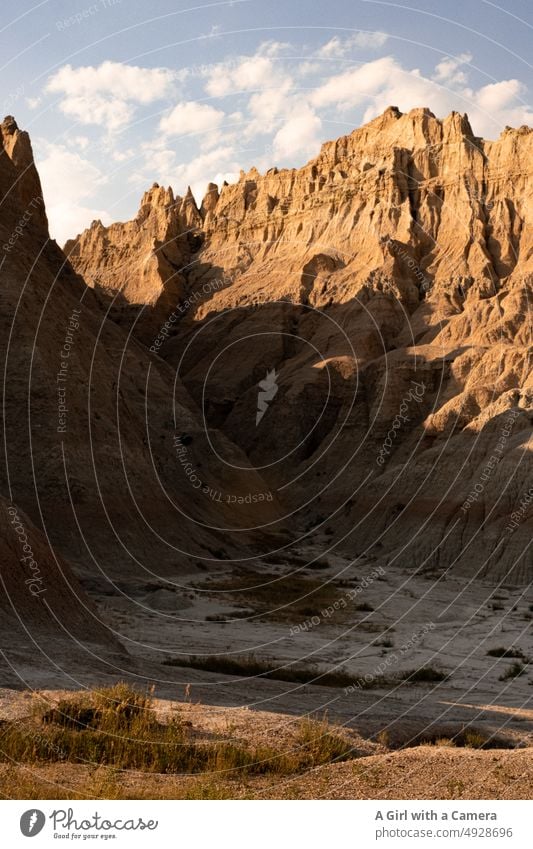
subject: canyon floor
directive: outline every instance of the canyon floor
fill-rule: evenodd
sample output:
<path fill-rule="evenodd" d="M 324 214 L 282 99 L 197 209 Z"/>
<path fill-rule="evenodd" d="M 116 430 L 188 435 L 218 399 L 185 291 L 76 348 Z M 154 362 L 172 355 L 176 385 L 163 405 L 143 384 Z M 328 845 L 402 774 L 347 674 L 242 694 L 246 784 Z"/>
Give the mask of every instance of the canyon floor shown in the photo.
<path fill-rule="evenodd" d="M 0 794 L 20 798 L 143 795 L 195 798 L 523 797 L 531 783 L 533 662 L 531 581 L 533 400 L 530 309 L 533 254 L 530 169 L 533 130 L 507 127 L 495 143 L 476 137 L 465 114 L 439 119 L 429 109 L 389 109 L 367 124 L 325 145 L 304 168 L 242 172 L 236 183 L 210 186 L 199 208 L 190 190 L 182 197 L 156 183 L 144 193 L 135 218 L 106 227 L 98 220 L 61 250 L 49 237 L 44 201 L 29 137 L 9 115 L 0 126 L 1 238 L 10 248 L 2 258 L 1 360 L 4 367 L 4 456 L 0 469 Z M 88 704 L 118 682 L 150 696 L 144 725 L 125 699 L 115 711 Z M 89 722 L 63 721 L 60 704 L 71 699 Z M 42 200 L 38 213 L 25 220 L 29 197 Z M 32 712 L 43 699 L 50 717 Z"/>
<path fill-rule="evenodd" d="M 289 776 L 242 775 L 239 769 L 192 775 L 175 775 L 120 769 L 94 763 L 0 764 L 0 798 L 55 799 L 98 798 L 241 799 L 528 799 L 533 778 L 533 754 L 531 748 L 509 750 L 498 748 L 485 750 L 455 747 L 449 737 L 436 737 L 435 742 L 396 750 L 380 735 L 380 741 L 366 739 L 350 728 L 329 724 L 327 729 L 336 733 L 352 747 L 350 761 L 329 763 Z M 211 743 L 216 740 L 243 746 L 269 744 L 282 756 L 295 750 L 300 718 L 287 713 L 250 710 L 246 708 L 213 707 L 200 702 L 183 702 L 158 699 L 156 703 L 159 714 L 178 713 L 197 741 Z M 25 716 L 36 694 L 3 690 L 0 696 L 0 715 L 2 719 Z M 514 729 L 530 720 L 532 711 L 512 711 Z M 39 695 L 54 705 L 66 693 L 59 691 L 41 691 Z"/>
<path fill-rule="evenodd" d="M 527 798 L 533 774 L 533 710 L 529 707 L 533 682 L 527 652 L 531 623 L 530 601 L 517 588 L 455 578 L 452 573 L 421 574 L 373 559 L 354 561 L 328 550 L 326 540 L 319 547 L 293 549 L 290 558 L 275 555 L 236 566 L 221 563 L 219 569 L 178 575 L 165 581 L 120 587 L 124 595 L 94 595 L 102 620 L 119 631 L 130 658 L 78 680 L 71 666 L 68 675 L 38 667 L 34 659 L 11 657 L 20 680 L 5 674 L 0 695 L 0 721 L 25 717 L 38 693 L 51 705 L 81 689 L 112 684 L 118 680 L 153 686 L 159 715 L 179 715 L 196 739 L 234 741 L 246 746 L 268 744 L 284 755 L 298 749 L 297 731 L 306 720 L 321 722 L 352 745 L 352 760 L 329 763 L 289 776 L 239 776 L 239 770 L 200 775 L 157 775 L 90 764 L 65 763 L 0 765 L 0 794 L 31 798 L 136 797 L 177 798 Z M 225 674 L 228 660 L 237 664 L 235 674 Z M 324 687 L 319 676 L 341 677 Z M 420 670 L 428 670 L 427 680 L 421 680 Z M 187 646 L 191 654 L 180 653 L 179 647 Z"/>
<path fill-rule="evenodd" d="M 179 576 L 174 587 L 128 588 L 138 606 L 116 597 L 101 602 L 102 619 L 118 626 L 139 666 L 162 694 L 177 698 L 181 688 L 189 686 L 193 699 L 208 704 L 274 711 L 296 715 L 327 710 L 331 719 L 368 735 L 385 732 L 393 738 L 398 727 L 402 738 L 410 727 L 415 734 L 430 733 L 436 726 L 481 723 L 489 732 L 510 731 L 529 743 L 533 738 L 533 711 L 525 709 L 532 695 L 533 675 L 525 661 L 522 674 L 511 677 L 512 657 L 488 655 L 489 651 L 514 649 L 526 658 L 532 629 L 529 598 L 512 586 L 499 587 L 448 575 L 423 574 L 362 560 L 354 564 L 336 553 L 324 556 L 322 548 L 316 551 L 314 566 L 276 563 L 276 557 L 237 570 L 226 564 L 199 582 L 197 576 Z M 316 683 L 283 682 L 250 675 L 230 675 L 179 666 L 183 645 L 199 660 L 221 656 L 238 660 L 252 656 L 287 674 L 306 666 L 316 669 Z M 344 673 L 355 681 L 344 686 L 320 686 L 320 673 Z M 429 669 L 443 675 L 443 681 L 399 680 L 412 670 Z M 302 548 L 301 563 L 310 564 L 313 552 Z M 176 650 L 169 667 L 168 656 L 175 644 Z M 298 598 L 291 603 L 290 588 Z"/>

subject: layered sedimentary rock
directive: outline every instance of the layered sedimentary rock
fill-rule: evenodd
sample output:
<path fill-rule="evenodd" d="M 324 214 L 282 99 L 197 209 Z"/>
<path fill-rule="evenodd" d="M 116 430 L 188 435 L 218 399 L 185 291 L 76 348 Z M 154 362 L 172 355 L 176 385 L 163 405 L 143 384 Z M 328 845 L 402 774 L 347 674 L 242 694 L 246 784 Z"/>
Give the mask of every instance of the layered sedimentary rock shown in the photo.
<path fill-rule="evenodd" d="M 10 122 L 3 122 L 0 161 L 0 359 L 3 370 L 4 451 L 0 472 L 0 493 L 9 498 L 47 537 L 49 546 L 70 562 L 87 587 L 104 593 L 141 586 L 154 579 L 173 580 L 203 564 L 243 551 L 252 538 L 246 529 L 277 518 L 273 496 L 259 507 L 254 500 L 231 501 L 232 494 L 265 492 L 267 483 L 252 469 L 242 451 L 222 436 L 226 458 L 231 458 L 232 467 L 208 455 L 208 436 L 199 410 L 170 367 L 103 315 L 93 289 L 86 286 L 56 244 L 49 239 L 45 216 L 26 215 L 20 193 L 23 182 L 37 180 L 28 140 L 25 156 L 17 157 Z"/>
<path fill-rule="evenodd" d="M 475 137 L 466 116 L 454 113 L 441 121 L 425 108 L 403 115 L 395 107 L 346 137 L 324 144 L 318 156 L 302 168 L 243 173 L 236 185 L 210 186 L 198 213 L 184 224 L 181 206 L 172 213 L 179 245 L 186 235 L 188 250 L 179 269 L 179 291 L 174 292 L 179 319 L 160 355 L 175 366 L 212 425 L 231 435 L 305 527 L 324 527 L 354 553 L 368 552 L 387 561 L 394 557 L 427 571 L 457 568 L 468 574 L 526 580 L 532 521 L 526 508 L 515 528 L 510 525 L 530 486 L 532 402 L 530 301 L 533 258 L 531 165 L 533 133 L 528 127 L 506 128 L 495 142 Z M 91 243 L 92 227 L 70 249 L 75 268 L 99 267 L 101 251 Z M 277 393 L 257 426 L 258 385 L 268 372 L 276 375 Z M 165 284 L 161 276 L 144 302 L 157 313 Z M 126 291 L 127 278 L 102 276 L 100 287 Z M 114 264 L 116 252 L 103 262 Z M 110 228 L 97 238 L 104 243 Z"/>
<path fill-rule="evenodd" d="M 105 228 L 100 221 L 94 221 L 90 228 L 77 239 L 66 242 L 65 252 L 74 266 L 110 310 L 114 319 L 120 323 L 137 313 L 139 307 L 149 307 L 140 320 L 138 332 L 144 331 L 144 341 L 148 341 L 184 292 L 188 264 L 197 240 L 196 232 L 202 221 L 190 189 L 184 198 L 174 196 L 172 189 L 155 184 L 143 196 L 137 215 L 131 222 L 114 224 Z"/>

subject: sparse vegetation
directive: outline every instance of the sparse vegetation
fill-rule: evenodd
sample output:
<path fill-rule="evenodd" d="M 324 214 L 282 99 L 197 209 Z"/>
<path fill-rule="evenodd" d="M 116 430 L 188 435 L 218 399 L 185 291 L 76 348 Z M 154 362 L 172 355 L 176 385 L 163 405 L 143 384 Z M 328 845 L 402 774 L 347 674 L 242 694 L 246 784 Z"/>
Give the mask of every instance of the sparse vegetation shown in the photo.
<path fill-rule="evenodd" d="M 483 729 L 472 727 L 465 727 L 451 734 L 447 728 L 445 733 L 441 727 L 430 733 L 426 732 L 417 737 L 404 740 L 399 748 L 424 745 L 432 745 L 441 747 L 481 749 L 515 749 L 515 741 L 500 734 L 491 733 Z"/>
<path fill-rule="evenodd" d="M 485 734 L 474 729 L 466 729 L 461 736 L 461 744 L 468 748 L 480 749 L 485 748 L 489 748 L 490 738 Z"/>
<path fill-rule="evenodd" d="M 391 744 L 391 738 L 389 730 L 383 729 L 377 733 L 376 737 L 376 741 L 381 745 L 387 748 L 389 748 Z"/>
<path fill-rule="evenodd" d="M 300 748 L 309 760 L 309 767 L 348 760 L 354 757 L 354 750 L 350 743 L 337 734 L 333 733 L 329 724 L 325 720 L 319 721 L 306 718 L 301 721 L 295 743 L 295 748 Z"/>
<path fill-rule="evenodd" d="M 68 763 L 112 768 L 110 770 L 136 770 L 150 773 L 184 775 L 207 773 L 228 779 L 264 775 L 293 775 L 316 766 L 354 757 L 352 747 L 325 722 L 303 720 L 289 749 L 281 751 L 269 746 L 252 746 L 223 739 L 197 740 L 179 716 L 172 716 L 166 721 L 159 720 L 154 710 L 151 697 L 123 684 L 112 688 L 64 699 L 54 709 L 39 703 L 32 716 L 3 723 L 0 732 L 0 761 L 24 764 Z M 212 798 L 201 794 L 190 798 Z M 204 786 L 200 793 L 209 793 L 208 788 Z"/>
<path fill-rule="evenodd" d="M 487 651 L 487 656 L 495 657 L 514 658 L 522 660 L 525 663 L 529 662 L 529 658 L 525 654 L 522 649 L 516 647 L 512 647 L 508 648 L 498 647 L 499 648 L 494 648 Z"/>
<path fill-rule="evenodd" d="M 339 588 L 332 582 L 307 575 L 295 574 L 285 576 L 269 573 L 260 574 L 250 569 L 242 568 L 230 575 L 225 575 L 196 585 L 196 588 L 220 600 L 222 591 L 226 602 L 230 600 L 233 604 L 251 608 L 264 620 L 293 622 L 320 614 L 339 598 Z M 305 564 L 318 569 L 326 568 L 325 565 Z M 337 611 L 335 615 L 340 616 L 342 611 Z"/>
<path fill-rule="evenodd" d="M 516 661 L 515 663 L 511 664 L 499 678 L 500 681 L 505 681 L 513 679 L 525 674 L 526 668 L 522 662 Z"/>
<path fill-rule="evenodd" d="M 447 672 L 431 667 L 422 667 L 418 669 L 390 675 L 355 675 L 342 669 L 324 670 L 314 666 L 304 666 L 297 663 L 283 664 L 262 660 L 253 655 L 237 656 L 214 655 L 202 657 L 177 658 L 164 661 L 165 665 L 198 669 L 219 674 L 233 675 L 241 677 L 251 677 L 266 678 L 300 684 L 334 687 L 356 687 L 360 689 L 376 689 L 397 686 L 401 684 L 432 683 L 444 681 L 450 676 Z"/>
<path fill-rule="evenodd" d="M 444 681 L 448 679 L 449 674 L 435 667 L 429 666 L 426 666 L 402 673 L 400 677 L 402 681 L 412 684 L 415 683 L 435 683 Z"/>
<path fill-rule="evenodd" d="M 286 665 L 259 659 L 253 655 L 241 656 L 221 656 L 216 655 L 203 657 L 192 656 L 188 658 L 178 658 L 165 661 L 165 665 L 193 668 L 215 673 L 245 677 L 258 677 L 302 684 L 312 684 L 331 687 L 346 687 L 358 682 L 359 678 L 341 669 L 323 670 L 315 666 L 306 666 L 291 663 Z"/>
<path fill-rule="evenodd" d="M 455 748 L 456 744 L 454 740 L 447 737 L 439 737 L 433 741 L 433 744 L 438 747 L 451 748 Z"/>

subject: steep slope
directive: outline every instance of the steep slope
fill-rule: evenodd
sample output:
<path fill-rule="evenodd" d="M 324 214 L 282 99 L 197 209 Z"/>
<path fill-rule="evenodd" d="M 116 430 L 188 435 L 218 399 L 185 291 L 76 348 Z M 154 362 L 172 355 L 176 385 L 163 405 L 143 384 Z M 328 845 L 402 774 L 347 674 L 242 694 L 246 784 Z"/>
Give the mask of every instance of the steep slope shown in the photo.
<path fill-rule="evenodd" d="M 0 676 L 3 685 L 35 682 L 35 667 L 46 681 L 47 674 L 58 678 L 62 671 L 69 682 L 84 680 L 86 672 L 113 672 L 127 663 L 126 654 L 115 634 L 101 622 L 95 607 L 89 599 L 66 561 L 51 549 L 45 536 L 17 506 L 0 497 L 0 642 L 2 649 Z"/>
<path fill-rule="evenodd" d="M 387 562 L 392 558 L 432 572 L 456 568 L 467 574 L 528 581 L 527 549 L 531 535 L 530 500 L 532 398 L 530 297 L 533 259 L 531 162 L 533 131 L 507 128 L 494 143 L 473 136 L 467 117 L 454 113 L 441 121 L 425 108 L 403 115 L 392 106 L 380 117 L 347 136 L 325 144 L 317 158 L 298 170 L 241 173 L 239 183 L 219 189 L 211 183 L 201 207 L 184 223 L 181 202 L 175 208 L 176 243 L 187 233 L 187 243 L 167 339 L 154 350 L 174 365 L 212 425 L 231 435 L 304 527 L 317 526 L 355 553 L 367 551 Z M 106 263 L 114 275 L 99 277 L 99 290 L 128 291 L 125 277 L 116 272 L 120 256 L 111 246 L 126 236 L 128 224 L 106 230 L 97 224 L 68 246 L 75 268 L 98 267 L 102 244 L 107 244 Z M 135 319 L 142 339 L 147 315 L 168 311 L 166 278 L 161 278 Z M 256 425 L 258 392 L 266 392 L 266 413 Z"/>
<path fill-rule="evenodd" d="M 248 471 L 245 455 L 223 438 L 227 457 L 233 458 L 233 469 L 218 461 L 206 462 L 209 436 L 193 402 L 172 369 L 104 316 L 93 293 L 75 273 L 59 248 L 48 236 L 43 203 L 38 205 L 41 215 L 34 214 L 27 199 L 38 186 L 28 135 L 20 132 L 11 118 L 2 124 L 2 152 L 0 156 L 0 242 L 4 247 L 1 258 L 1 361 L 3 365 L 4 455 L 0 476 L 0 488 L 46 532 L 50 540 L 73 563 L 90 585 L 106 592 L 158 578 L 179 580 L 180 575 L 195 569 L 197 560 L 215 561 L 244 547 L 253 539 L 245 530 L 276 519 L 274 499 L 259 505 L 245 501 L 230 504 L 224 496 L 216 504 L 207 491 L 242 494 L 265 490 L 266 484 L 255 471 Z"/>

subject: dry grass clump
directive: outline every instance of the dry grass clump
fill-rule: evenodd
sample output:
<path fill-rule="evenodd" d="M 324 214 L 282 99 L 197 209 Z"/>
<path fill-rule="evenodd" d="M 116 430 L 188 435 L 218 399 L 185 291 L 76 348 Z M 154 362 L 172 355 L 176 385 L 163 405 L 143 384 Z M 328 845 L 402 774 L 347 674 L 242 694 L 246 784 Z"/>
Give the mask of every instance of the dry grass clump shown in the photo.
<path fill-rule="evenodd" d="M 425 666 L 402 673 L 400 677 L 403 682 L 411 684 L 420 683 L 435 683 L 442 682 L 448 679 L 449 673 L 435 667 L 429 666 Z"/>
<path fill-rule="evenodd" d="M 202 656 L 191 656 L 187 658 L 176 658 L 165 661 L 165 665 L 198 669 L 219 674 L 233 675 L 243 677 L 257 677 L 302 684 L 312 684 L 331 687 L 343 687 L 350 686 L 360 679 L 342 669 L 324 670 L 312 665 L 305 666 L 298 663 L 290 663 L 282 666 L 278 663 L 260 659 L 252 654 L 244 656 L 226 656 L 222 655 Z"/>
<path fill-rule="evenodd" d="M 177 715 L 161 722 L 154 711 L 151 697 L 125 684 L 65 699 L 52 709 L 39 707 L 30 718 L 6 722 L 0 728 L 0 761 L 16 764 L 35 764 L 66 763 L 108 767 L 119 770 L 132 770 L 162 774 L 189 775 L 204 773 L 226 778 L 265 775 L 292 775 L 318 765 L 355 756 L 349 744 L 334 733 L 327 724 L 303 721 L 289 751 L 280 751 L 270 746 L 252 746 L 225 739 L 199 741 Z"/>
<path fill-rule="evenodd" d="M 473 727 L 465 727 L 450 735 L 443 735 L 442 730 L 437 730 L 432 733 L 426 733 L 408 742 L 406 746 L 421 745 L 433 745 L 441 747 L 457 748 L 464 748 L 484 750 L 493 749 L 513 749 L 517 746 L 513 740 L 502 735 L 493 733 L 486 730 Z"/>
<path fill-rule="evenodd" d="M 164 661 L 165 665 L 197 669 L 218 674 L 250 677 L 265 678 L 299 684 L 355 689 L 384 689 L 404 685 L 435 683 L 447 680 L 450 674 L 430 666 L 426 666 L 401 673 L 356 675 L 341 668 L 325 670 L 317 666 L 291 662 L 282 666 L 278 663 L 260 659 L 252 654 L 244 656 L 230 656 L 220 655 L 179 657 Z"/>
<path fill-rule="evenodd" d="M 499 677 L 499 681 L 504 681 L 511 680 L 518 677 L 522 675 L 526 672 L 526 667 L 521 661 L 516 661 L 507 668 Z"/>
<path fill-rule="evenodd" d="M 491 649 L 487 651 L 487 656 L 494 657 L 500 657 L 518 659 L 525 663 L 529 663 L 529 658 L 525 654 L 521 648 L 512 646 L 508 648 L 500 647 Z"/>

